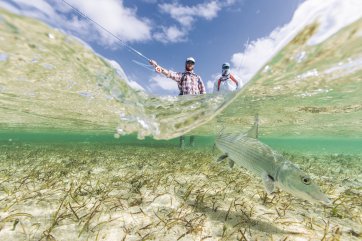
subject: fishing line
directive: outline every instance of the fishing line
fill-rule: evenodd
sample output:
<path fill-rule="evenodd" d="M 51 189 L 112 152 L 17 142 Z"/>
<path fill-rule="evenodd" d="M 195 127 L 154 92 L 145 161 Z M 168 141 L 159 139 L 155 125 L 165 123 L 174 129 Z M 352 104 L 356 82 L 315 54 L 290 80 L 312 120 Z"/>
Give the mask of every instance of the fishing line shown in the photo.
<path fill-rule="evenodd" d="M 117 36 L 107 29 L 101 25 L 99 24 L 91 18 L 67 2 L 68 1 L 62 0 L 65 4 L 72 8 L 76 13 L 87 20 L 93 23 L 100 28 L 118 40 L 119 42 L 120 43 L 130 51 L 142 57 L 148 61 L 150 61 L 150 58 L 147 57 L 137 50 L 132 47 L 128 45 L 122 40 Z"/>
<path fill-rule="evenodd" d="M 249 36 L 246 42 L 246 44 L 244 44 L 245 49 L 244 47 L 244 53 L 246 51 L 249 45 Z M 245 58 L 245 54 L 243 54 L 241 64 L 241 66 L 243 66 Z"/>
<path fill-rule="evenodd" d="M 135 60 L 133 60 L 131 61 L 138 65 L 145 68 L 145 69 L 149 70 L 153 72 L 155 71 L 155 69 L 151 67 L 150 66 L 149 64 L 145 64 Z"/>

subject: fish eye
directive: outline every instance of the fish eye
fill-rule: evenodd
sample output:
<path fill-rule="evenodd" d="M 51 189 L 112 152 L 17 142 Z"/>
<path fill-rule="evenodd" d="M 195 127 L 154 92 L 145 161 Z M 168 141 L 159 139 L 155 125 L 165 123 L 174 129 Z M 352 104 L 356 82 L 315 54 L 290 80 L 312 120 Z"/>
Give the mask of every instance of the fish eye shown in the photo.
<path fill-rule="evenodd" d="M 311 184 L 311 178 L 307 176 L 302 176 L 301 179 L 304 184 L 309 185 Z"/>

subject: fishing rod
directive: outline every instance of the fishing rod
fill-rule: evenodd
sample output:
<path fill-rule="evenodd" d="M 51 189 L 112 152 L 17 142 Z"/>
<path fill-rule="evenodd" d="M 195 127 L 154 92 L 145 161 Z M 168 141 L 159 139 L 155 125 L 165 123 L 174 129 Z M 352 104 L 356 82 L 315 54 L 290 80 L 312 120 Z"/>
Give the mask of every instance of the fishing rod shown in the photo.
<path fill-rule="evenodd" d="M 107 29 L 101 25 L 99 24 L 91 18 L 67 2 L 68 1 L 62 0 L 65 4 L 72 8 L 77 14 L 89 21 L 93 23 L 104 31 L 111 35 L 112 36 L 120 42 L 122 46 L 126 47 L 129 51 L 134 53 L 142 57 L 148 61 L 149 63 L 150 59 L 137 50 L 132 47 L 128 45 L 122 40 L 117 36 Z"/>

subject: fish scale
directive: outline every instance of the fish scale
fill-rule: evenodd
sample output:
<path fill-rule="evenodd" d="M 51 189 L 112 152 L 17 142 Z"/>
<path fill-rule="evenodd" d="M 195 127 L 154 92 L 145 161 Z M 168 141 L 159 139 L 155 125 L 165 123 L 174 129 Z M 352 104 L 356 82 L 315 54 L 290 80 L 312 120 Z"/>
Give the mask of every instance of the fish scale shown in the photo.
<path fill-rule="evenodd" d="M 269 148 L 263 144 L 250 138 L 244 138 L 237 141 L 233 141 L 236 137 L 225 135 L 218 140 L 218 144 L 221 148 L 221 149 L 225 150 L 229 157 L 231 159 L 243 167 L 251 171 L 257 175 L 261 175 L 263 171 L 265 171 L 265 166 L 269 172 L 274 173 L 276 168 L 274 158 L 273 151 Z M 264 166 L 264 169 L 260 166 Z"/>

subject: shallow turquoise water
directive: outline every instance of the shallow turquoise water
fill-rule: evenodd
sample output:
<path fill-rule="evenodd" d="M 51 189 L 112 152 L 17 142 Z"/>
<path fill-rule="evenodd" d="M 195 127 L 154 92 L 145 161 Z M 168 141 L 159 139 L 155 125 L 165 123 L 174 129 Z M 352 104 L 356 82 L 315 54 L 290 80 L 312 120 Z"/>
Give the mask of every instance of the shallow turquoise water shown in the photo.
<path fill-rule="evenodd" d="M 9 144 L 10 143 L 63 143 L 67 143 L 71 142 L 75 144 L 87 142 L 92 143 L 108 143 L 124 145 L 134 145 L 158 147 L 164 147 L 168 146 L 173 147 L 178 147 L 179 143 L 179 138 L 175 138 L 168 140 L 156 140 L 150 137 L 147 137 L 143 140 L 139 140 L 136 135 L 128 135 L 115 139 L 112 133 L 104 134 L 67 133 L 58 133 L 54 132 L 46 133 L 35 133 L 27 132 L 23 133 L 7 132 L 0 132 L 0 142 Z M 354 138 L 326 138 L 308 137 L 288 138 L 284 137 L 280 138 L 274 137 L 261 137 L 260 140 L 274 149 L 280 152 L 287 152 L 291 153 L 320 155 L 333 154 L 362 155 L 362 139 Z M 195 148 L 206 149 L 212 149 L 214 142 L 214 136 L 196 136 L 196 144 Z M 190 137 L 186 136 L 186 143 L 187 145 Z"/>
<path fill-rule="evenodd" d="M 320 154 L 322 155 L 327 154 L 341 154 L 362 155 L 362 139 L 352 138 L 296 138 L 261 138 L 262 141 L 272 147 L 281 152 L 292 152 L 317 155 Z"/>

